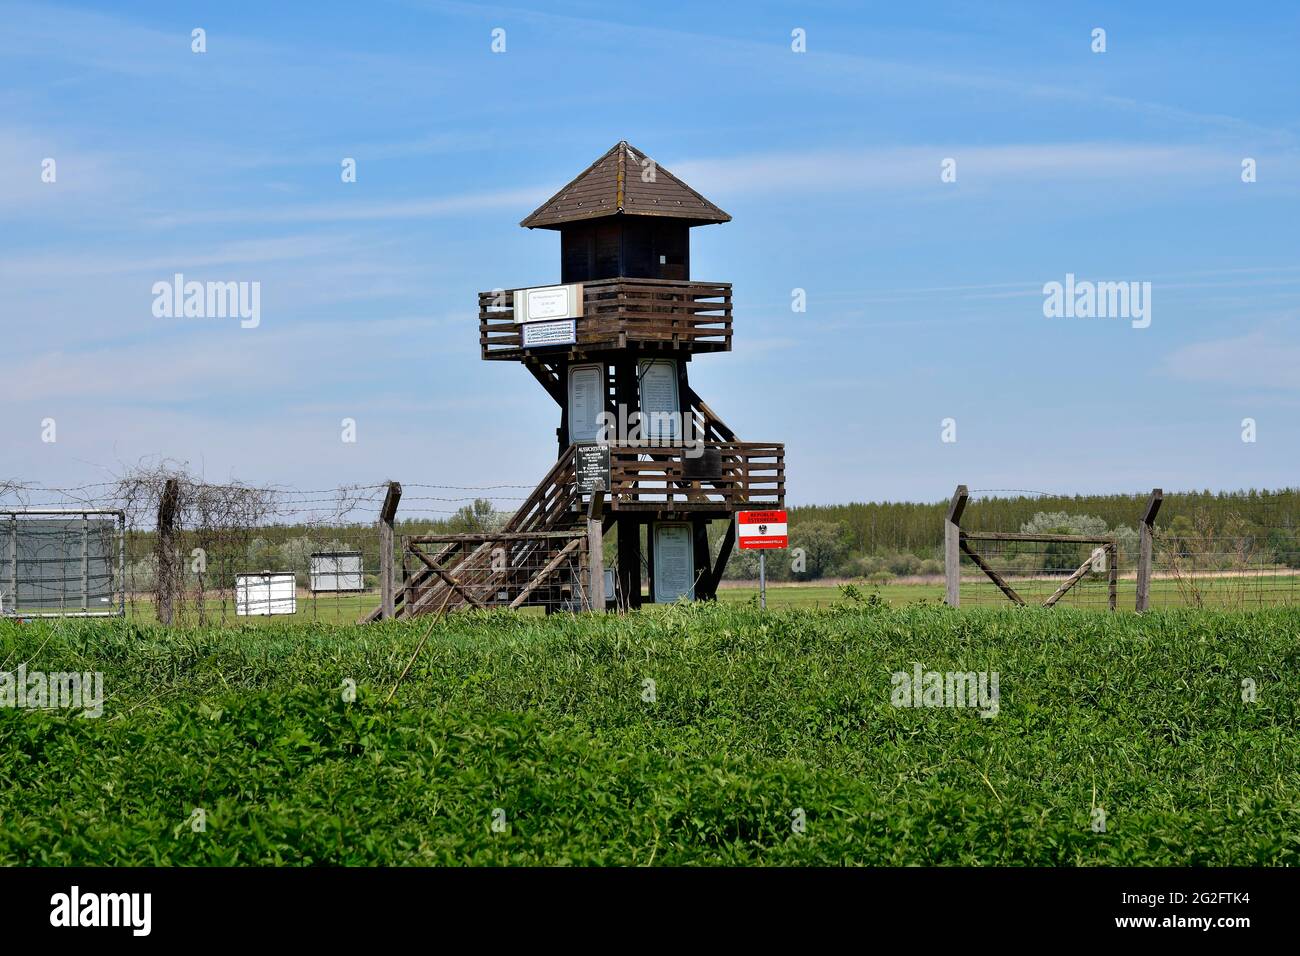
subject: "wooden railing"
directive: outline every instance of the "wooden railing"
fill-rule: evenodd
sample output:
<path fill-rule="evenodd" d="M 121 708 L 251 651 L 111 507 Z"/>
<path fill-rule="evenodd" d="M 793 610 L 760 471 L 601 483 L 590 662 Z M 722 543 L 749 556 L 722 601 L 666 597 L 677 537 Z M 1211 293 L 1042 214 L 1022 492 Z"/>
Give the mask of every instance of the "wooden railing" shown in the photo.
<path fill-rule="evenodd" d="M 478 607 L 540 605 L 556 610 L 571 606 L 586 591 L 581 581 L 587 565 L 588 529 L 576 530 L 415 535 L 403 537 L 403 616 L 415 616 L 449 607 Z"/>
<path fill-rule="evenodd" d="M 666 348 L 698 352 L 730 350 L 732 331 L 731 285 L 727 283 L 627 278 L 614 278 L 583 283 L 583 315 L 576 320 L 577 349 L 624 348 L 629 342 L 657 343 Z M 513 289 L 479 292 L 480 341 L 483 359 L 517 359 L 535 351 L 523 348 L 522 327 L 514 322 Z M 546 347 L 535 350 L 542 355 L 554 347 Z"/>
<path fill-rule="evenodd" d="M 715 510 L 736 510 L 746 505 L 782 507 L 784 503 L 784 448 L 783 444 L 730 441 L 704 441 L 701 446 L 646 448 L 615 444 L 611 446 L 611 484 L 609 506 L 612 511 Z"/>
<path fill-rule="evenodd" d="M 580 502 L 576 492 L 574 460 L 574 447 L 570 446 L 543 478 L 537 487 L 496 534 L 526 534 L 568 529 L 576 526 Z M 401 617 L 424 613 L 435 608 L 430 602 L 446 596 L 433 585 L 447 586 L 429 566 L 409 568 L 409 574 L 404 572 L 405 585 L 396 595 L 397 616 Z M 472 539 L 484 537 L 472 535 L 455 536 L 474 546 L 465 548 L 462 561 L 474 562 L 489 554 L 493 546 L 489 541 Z M 362 624 L 379 619 L 381 608 L 376 608 L 362 618 Z"/>

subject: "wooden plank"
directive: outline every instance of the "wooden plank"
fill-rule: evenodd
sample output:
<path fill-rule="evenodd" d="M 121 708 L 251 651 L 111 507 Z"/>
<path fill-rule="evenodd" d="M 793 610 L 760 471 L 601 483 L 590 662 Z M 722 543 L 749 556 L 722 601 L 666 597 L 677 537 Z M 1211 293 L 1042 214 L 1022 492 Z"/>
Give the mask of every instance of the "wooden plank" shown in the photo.
<path fill-rule="evenodd" d="M 1110 563 L 1108 569 L 1108 604 L 1110 612 L 1117 610 L 1118 584 L 1118 550 L 1116 545 L 1112 544 L 1108 548 Z"/>
<path fill-rule="evenodd" d="M 379 520 L 380 554 L 381 619 L 392 619 L 395 613 L 394 581 L 394 524 L 395 516 L 402 492 L 400 483 L 390 480 L 380 514 Z"/>
<path fill-rule="evenodd" d="M 959 485 L 952 498 L 944 526 L 945 558 L 945 603 L 952 607 L 960 607 L 960 558 L 962 533 L 960 527 L 960 521 L 969 497 L 968 491 L 965 485 Z"/>
<path fill-rule="evenodd" d="M 1022 606 L 1026 604 L 1023 598 L 990 566 L 967 543 L 964 535 L 959 535 L 959 544 L 961 551 L 967 554 L 980 570 L 984 572 L 1004 594 L 1014 602 Z"/>
<path fill-rule="evenodd" d="M 179 503 L 179 484 L 177 479 L 169 478 L 165 483 L 159 502 L 157 517 L 157 620 L 164 625 L 172 625 L 173 607 L 180 577 L 178 571 L 179 560 L 178 545 L 175 536 L 175 520 Z M 17 564 L 16 538 L 13 552 L 15 564 Z M 17 604 L 16 586 L 13 598 Z"/>
<path fill-rule="evenodd" d="M 1135 611 L 1143 612 L 1149 609 L 1150 587 L 1152 571 L 1154 535 L 1154 521 L 1161 507 L 1163 496 L 1162 489 L 1156 488 L 1149 499 L 1139 526 L 1140 537 L 1137 576 L 1137 591 L 1135 605 Z"/>
<path fill-rule="evenodd" d="M 541 569 L 533 577 L 514 600 L 508 606 L 513 609 L 519 607 L 524 601 L 559 565 L 567 555 L 571 553 L 582 544 L 583 539 L 579 537 L 574 539 L 559 552 Z"/>
<path fill-rule="evenodd" d="M 603 509 L 605 489 L 602 481 L 597 481 L 590 496 L 587 515 L 587 545 L 589 580 L 588 593 L 590 611 L 604 612 L 606 605 L 603 548 Z"/>
<path fill-rule="evenodd" d="M 734 546 L 736 535 L 736 522 L 728 519 L 728 527 L 721 544 L 718 556 L 713 568 L 711 577 L 712 581 L 712 590 L 715 595 L 722 579 L 730 555 Z"/>
<path fill-rule="evenodd" d="M 1043 604 L 1042 607 L 1051 607 L 1080 580 L 1087 574 L 1092 564 L 1092 557 L 1090 556 Z"/>
<path fill-rule="evenodd" d="M 569 530 L 554 530 L 550 531 L 506 532 L 491 532 L 433 535 L 417 535 L 409 536 L 409 542 L 415 544 L 443 543 L 456 541 L 475 543 L 505 541 L 524 541 L 571 537 L 573 532 Z"/>
<path fill-rule="evenodd" d="M 471 594 L 461 582 L 440 567 L 421 551 L 417 548 L 412 548 L 411 552 L 415 557 L 424 563 L 430 570 L 458 593 L 469 603 L 478 608 L 482 609 L 486 606 Z"/>
<path fill-rule="evenodd" d="M 958 485 L 950 501 L 950 505 L 946 520 L 959 526 L 969 499 L 969 492 L 966 485 Z"/>

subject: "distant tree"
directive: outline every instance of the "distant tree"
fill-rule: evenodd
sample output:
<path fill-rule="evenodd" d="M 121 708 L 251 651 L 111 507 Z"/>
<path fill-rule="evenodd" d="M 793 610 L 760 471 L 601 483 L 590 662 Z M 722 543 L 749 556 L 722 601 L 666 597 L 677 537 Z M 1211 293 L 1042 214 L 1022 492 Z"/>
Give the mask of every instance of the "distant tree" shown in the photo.
<path fill-rule="evenodd" d="M 495 530 L 499 522 L 498 514 L 490 500 L 479 498 L 471 505 L 465 505 L 458 509 L 452 517 L 448 519 L 446 530 L 450 533 L 480 533 Z"/>
<path fill-rule="evenodd" d="M 1270 531 L 1268 536 L 1267 547 L 1276 562 L 1291 568 L 1300 568 L 1300 533 L 1292 529 L 1280 528 L 1275 528 Z"/>
<path fill-rule="evenodd" d="M 314 551 L 322 550 L 312 538 L 304 535 L 291 538 L 281 544 L 278 549 L 280 560 L 276 570 L 293 571 L 298 577 L 300 581 L 304 581 L 310 567 L 310 556 Z"/>
<path fill-rule="evenodd" d="M 816 520 L 803 522 L 791 532 L 791 547 L 804 549 L 805 570 L 796 576 L 802 579 L 815 579 L 825 577 L 829 571 L 837 565 L 847 549 L 846 535 L 842 526 L 837 523 Z"/>
<path fill-rule="evenodd" d="M 1089 515 L 1073 515 L 1062 512 L 1039 512 L 1021 526 L 1021 532 L 1029 534 L 1048 534 L 1104 536 L 1109 533 L 1105 519 Z M 1071 542 L 1048 542 L 1044 548 L 1043 568 L 1053 570 L 1073 570 L 1081 564 L 1084 556 L 1084 546 Z"/>

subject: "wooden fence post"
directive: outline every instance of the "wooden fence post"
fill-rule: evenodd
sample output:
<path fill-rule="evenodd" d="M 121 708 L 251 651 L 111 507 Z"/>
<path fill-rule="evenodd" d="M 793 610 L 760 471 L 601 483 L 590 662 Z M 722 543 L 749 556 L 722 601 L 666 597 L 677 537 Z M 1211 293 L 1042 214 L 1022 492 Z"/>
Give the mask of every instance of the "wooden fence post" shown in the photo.
<path fill-rule="evenodd" d="M 603 549 L 603 524 L 604 482 L 597 480 L 590 495 L 587 519 L 589 582 L 588 590 L 590 610 L 604 613 L 606 606 Z"/>
<path fill-rule="evenodd" d="M 380 540 L 380 559 L 381 619 L 392 619 L 395 613 L 395 590 L 393 558 L 394 554 L 394 525 L 395 515 L 402 492 L 400 483 L 390 480 L 382 507 L 379 520 Z"/>
<path fill-rule="evenodd" d="M 1118 586 L 1118 543 L 1113 543 L 1106 548 L 1109 557 L 1108 578 L 1108 609 L 1113 612 L 1117 610 Z"/>
<path fill-rule="evenodd" d="M 1135 609 L 1139 612 L 1147 611 L 1149 605 L 1153 555 L 1153 525 L 1161 505 L 1163 496 L 1161 488 L 1155 488 L 1152 492 L 1140 524 L 1140 543 L 1137 573 L 1137 589 Z"/>
<path fill-rule="evenodd" d="M 157 582 L 156 613 L 159 623 L 168 626 L 172 624 L 174 602 L 178 579 L 177 570 L 179 555 L 175 538 L 175 520 L 179 497 L 178 479 L 169 478 L 165 482 L 157 513 Z"/>
<path fill-rule="evenodd" d="M 960 523 L 962 515 L 969 499 L 969 493 L 966 485 L 958 485 L 952 498 L 945 523 L 944 543 L 945 547 L 945 572 L 946 594 L 945 603 L 952 607 L 960 607 Z"/>

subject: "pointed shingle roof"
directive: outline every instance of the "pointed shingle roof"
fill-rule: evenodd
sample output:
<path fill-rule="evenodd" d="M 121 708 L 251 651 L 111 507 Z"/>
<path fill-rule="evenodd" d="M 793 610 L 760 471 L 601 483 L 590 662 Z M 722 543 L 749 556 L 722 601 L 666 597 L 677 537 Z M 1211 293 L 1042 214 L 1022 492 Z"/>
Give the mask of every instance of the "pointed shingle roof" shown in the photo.
<path fill-rule="evenodd" d="M 655 165 L 653 181 L 647 182 L 643 173 L 646 155 L 624 141 L 620 141 L 519 224 L 524 227 L 557 229 L 565 223 L 619 214 L 674 217 L 701 223 L 718 223 L 730 221 L 730 216 L 661 166 Z"/>

